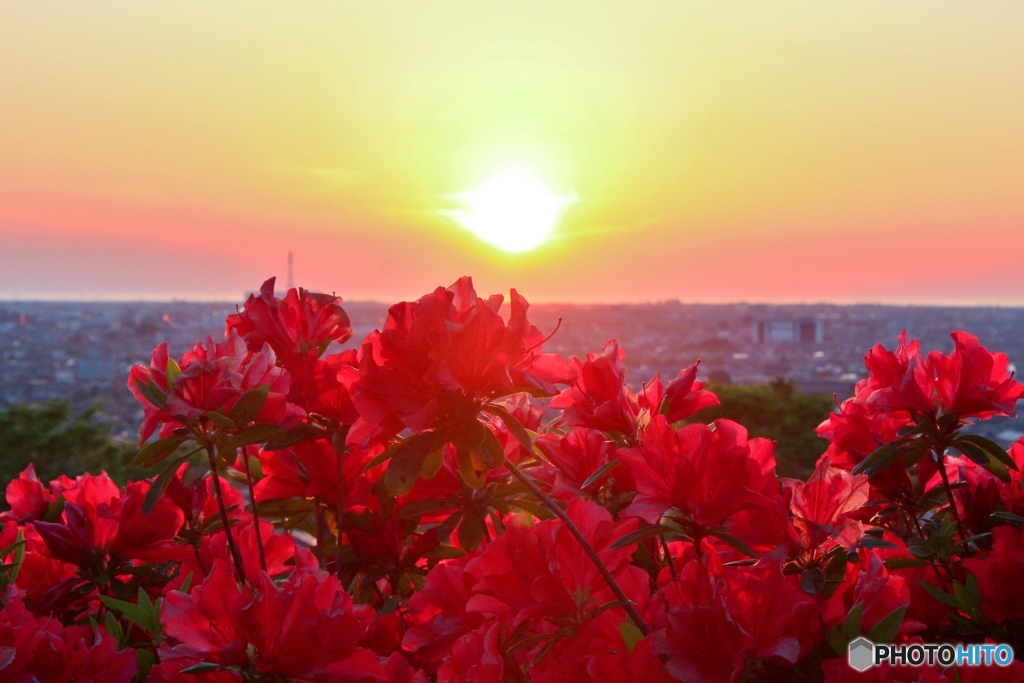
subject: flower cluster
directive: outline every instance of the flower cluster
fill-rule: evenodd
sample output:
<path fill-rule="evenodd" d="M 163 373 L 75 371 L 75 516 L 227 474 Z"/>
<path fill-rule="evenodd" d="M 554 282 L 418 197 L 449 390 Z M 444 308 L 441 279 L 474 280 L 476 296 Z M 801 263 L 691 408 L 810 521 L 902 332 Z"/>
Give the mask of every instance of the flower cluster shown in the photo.
<path fill-rule="evenodd" d="M 978 681 L 974 670 L 880 667 L 858 675 L 846 665 L 846 646 L 863 635 L 878 643 L 1007 641 L 1024 653 L 1024 441 L 1006 449 L 971 430 L 976 422 L 1010 414 L 1024 394 L 1004 355 L 989 352 L 967 333 L 955 332 L 953 353 L 926 352 L 902 334 L 895 352 L 876 346 L 866 357 L 868 376 L 817 430 L 828 443 L 807 481 L 778 478 L 773 444 L 725 418 L 706 425 L 699 411 L 718 402 L 692 364 L 664 386 L 657 376 L 632 387 L 625 378 L 623 349 L 612 339 L 600 353 L 567 360 L 542 351 L 546 335 L 528 321 L 528 304 L 514 289 L 505 315 L 502 296 L 478 297 L 468 277 L 414 301 L 394 305 L 381 328 L 350 349 L 341 346 L 353 334 L 339 297 L 293 289 L 278 299 L 271 279 L 226 321 L 224 338 L 207 340 L 177 360 L 159 345 L 149 366 L 132 369 L 127 385 L 146 411 L 136 463 L 160 472 L 121 488 L 103 474 L 40 482 L 31 467 L 8 485 L 0 530 L 0 679 L 14 681 L 417 683 L 609 681 Z M 1007 680 L 1024 680 L 1024 663 L 997 672 Z"/>

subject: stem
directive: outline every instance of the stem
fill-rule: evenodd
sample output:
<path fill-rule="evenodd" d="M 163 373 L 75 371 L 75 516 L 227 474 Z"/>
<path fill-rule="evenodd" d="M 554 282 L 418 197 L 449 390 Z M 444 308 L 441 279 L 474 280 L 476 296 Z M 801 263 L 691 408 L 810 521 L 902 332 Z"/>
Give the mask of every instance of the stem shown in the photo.
<path fill-rule="evenodd" d="M 220 484 L 220 480 L 214 447 L 212 444 L 206 446 L 214 486 L 213 486 L 226 536 L 227 543 L 232 560 L 235 566 L 237 577 L 240 583 L 246 583 L 244 567 L 240 552 L 233 536 Z"/>
<path fill-rule="evenodd" d="M 938 567 L 938 563 L 932 556 L 929 560 L 937 579 L 945 592 L 949 593 L 950 589 Z M 904 508 L 904 512 L 916 528 L 919 536 L 923 539 L 925 539 L 922 527 L 914 514 Z"/>
<path fill-rule="evenodd" d="M 670 551 L 668 543 L 663 535 L 658 537 L 660 541 L 667 560 L 667 562 L 673 581 L 678 581 L 679 577 L 676 569 L 674 565 L 674 559 Z"/>
<path fill-rule="evenodd" d="M 243 445 L 242 450 L 242 458 L 244 465 L 250 501 L 251 510 L 257 543 L 261 569 L 265 572 L 267 571 L 267 566 L 263 541 L 260 526 L 260 521 L 257 509 L 257 505 L 254 494 L 254 489 L 248 455 Z"/>
<path fill-rule="evenodd" d="M 321 570 L 325 569 L 324 547 L 325 543 L 325 533 L 323 511 L 323 507 L 319 498 L 315 498 L 315 505 L 316 536 L 317 544 L 317 553 L 319 564 Z"/>
<path fill-rule="evenodd" d="M 964 542 L 968 537 L 964 529 L 957 507 L 945 467 L 944 455 L 934 451 L 935 457 L 946 494 L 949 501 L 952 515 L 956 525 L 961 542 Z M 965 544 L 965 552 L 970 552 Z"/>
<path fill-rule="evenodd" d="M 342 549 L 343 527 L 344 499 L 343 466 L 342 462 L 345 452 L 337 453 L 338 502 L 336 510 L 336 551 L 335 555 L 336 569 L 336 574 L 339 580 L 342 580 L 342 576 L 343 554 Z"/>
<path fill-rule="evenodd" d="M 545 506 L 561 520 L 580 544 L 585 552 L 594 564 L 618 600 L 622 602 L 627 613 L 639 631 L 645 636 L 649 635 L 650 630 L 643 619 L 637 611 L 633 602 L 627 597 L 593 547 L 568 515 L 522 471 L 510 461 L 506 460 L 505 464 L 509 471 L 543 502 Z"/>

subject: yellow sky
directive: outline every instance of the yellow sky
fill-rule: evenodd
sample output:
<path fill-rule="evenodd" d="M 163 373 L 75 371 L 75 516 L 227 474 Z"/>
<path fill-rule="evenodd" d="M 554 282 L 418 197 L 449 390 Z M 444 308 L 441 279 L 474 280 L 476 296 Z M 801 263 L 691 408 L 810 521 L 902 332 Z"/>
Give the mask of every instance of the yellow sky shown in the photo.
<path fill-rule="evenodd" d="M 484 292 L 517 287 L 535 300 L 856 300 L 1024 303 L 1024 3 L 880 2 L 376 2 L 360 3 L 0 3 L 0 296 L 236 297 L 271 274 L 283 275 L 286 250 L 294 249 L 300 285 L 337 291 L 348 298 L 407 298 L 470 273 Z M 509 255 L 481 242 L 450 218 L 459 195 L 509 164 L 529 168 L 557 194 L 575 196 L 550 243 L 529 254 Z"/>

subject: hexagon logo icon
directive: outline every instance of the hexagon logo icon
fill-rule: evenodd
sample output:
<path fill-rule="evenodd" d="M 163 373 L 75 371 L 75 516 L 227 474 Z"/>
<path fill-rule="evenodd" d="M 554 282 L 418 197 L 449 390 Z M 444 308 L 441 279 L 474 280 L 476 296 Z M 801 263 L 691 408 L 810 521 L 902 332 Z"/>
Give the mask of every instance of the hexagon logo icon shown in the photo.
<path fill-rule="evenodd" d="M 851 667 L 859 672 L 863 672 L 873 666 L 874 652 L 874 644 L 864 637 L 860 637 L 849 643 L 848 656 L 848 662 Z"/>

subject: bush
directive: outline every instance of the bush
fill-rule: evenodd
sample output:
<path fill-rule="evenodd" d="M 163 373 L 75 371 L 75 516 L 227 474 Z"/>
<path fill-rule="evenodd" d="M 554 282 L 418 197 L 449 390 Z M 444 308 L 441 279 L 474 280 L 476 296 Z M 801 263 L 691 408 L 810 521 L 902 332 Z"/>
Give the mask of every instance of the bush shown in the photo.
<path fill-rule="evenodd" d="M 543 354 L 544 333 L 529 323 L 527 302 L 513 290 L 508 318 L 500 316 L 501 297 L 479 298 L 468 278 L 390 309 L 387 321 L 355 350 L 324 354 L 352 334 L 339 298 L 294 289 L 278 299 L 271 280 L 227 321 L 224 337 L 206 340 L 177 360 L 159 345 L 149 366 L 133 368 L 127 385 L 146 411 L 134 462 L 160 473 L 119 486 L 104 475 L 59 476 L 45 485 L 30 467 L 6 487 L 10 511 L 0 516 L 0 671 L 4 680 L 262 682 L 740 681 L 849 680 L 848 648 L 865 644 L 1003 643 L 1024 649 L 1024 478 L 1024 443 L 1003 447 L 964 430 L 975 422 L 1013 414 L 1024 388 L 1008 371 L 1008 359 L 955 331 L 953 353 L 924 352 L 903 334 L 894 352 L 877 345 L 866 357 L 868 377 L 815 431 L 829 444 L 806 480 L 778 478 L 773 443 L 729 419 L 704 420 L 719 398 L 696 379 L 696 363 L 668 382 L 651 377 L 638 395 L 628 388 L 617 342 L 580 360 Z M 979 671 L 960 663 L 947 669 L 874 670 L 872 680 L 978 681 Z M 1017 661 L 999 673 L 1020 681 L 1024 665 Z M 775 386 L 769 404 L 787 389 Z"/>

